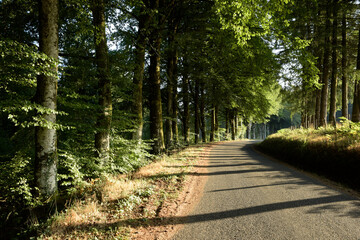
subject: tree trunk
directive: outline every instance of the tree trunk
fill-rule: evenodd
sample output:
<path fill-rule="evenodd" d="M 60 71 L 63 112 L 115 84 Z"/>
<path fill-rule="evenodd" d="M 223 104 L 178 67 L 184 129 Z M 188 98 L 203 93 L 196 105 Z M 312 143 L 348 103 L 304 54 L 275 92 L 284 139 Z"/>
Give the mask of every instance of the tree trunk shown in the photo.
<path fill-rule="evenodd" d="M 354 96 L 353 105 L 352 116 L 351 121 L 354 122 L 360 122 L 359 100 L 359 84 L 358 80 L 355 81 L 354 90 Z"/>
<path fill-rule="evenodd" d="M 336 103 L 337 83 L 337 67 L 338 69 L 337 62 L 337 29 L 338 25 L 337 16 L 337 0 L 334 0 L 333 5 L 333 17 L 332 40 L 332 73 L 331 86 L 330 101 L 329 123 L 334 126 L 336 125 Z"/>
<path fill-rule="evenodd" d="M 143 7 L 139 16 L 138 33 L 135 49 L 135 64 L 133 82 L 134 87 L 133 94 L 133 102 L 132 111 L 134 115 L 134 124 L 135 124 L 134 128 L 135 130 L 132 138 L 135 140 L 142 140 L 143 122 L 143 97 L 142 93 L 143 83 L 144 70 L 145 56 L 145 51 L 147 39 L 147 31 L 150 19 L 150 15 L 144 12 L 147 10 Z"/>
<path fill-rule="evenodd" d="M 314 46 L 313 52 L 314 56 L 318 58 L 316 65 L 317 69 L 320 70 L 318 74 L 319 78 L 318 82 L 321 87 L 323 82 L 322 79 L 322 74 L 321 72 L 323 60 L 323 54 L 322 50 L 323 50 L 321 42 L 321 36 L 320 32 L 322 28 L 319 24 L 314 24 Z M 314 122 L 314 127 L 317 129 L 320 125 L 320 119 L 321 99 L 321 88 L 314 90 L 315 105 Z M 320 9 L 317 14 L 317 17 L 320 18 L 321 14 Z"/>
<path fill-rule="evenodd" d="M 355 80 L 354 95 L 353 108 L 352 117 L 352 121 L 355 122 L 360 122 L 360 83 L 358 77 Z M 357 65 L 356 67 L 357 73 L 360 69 L 360 28 L 359 30 L 358 50 L 357 61 Z"/>
<path fill-rule="evenodd" d="M 187 61 L 186 57 L 185 56 L 184 63 L 184 68 L 182 88 L 183 100 L 184 113 L 183 114 L 183 128 L 184 140 L 187 145 L 189 142 L 189 121 L 190 117 L 189 112 L 189 85 L 188 66 L 186 61 Z"/>
<path fill-rule="evenodd" d="M 344 8 L 343 12 L 342 21 L 342 68 L 342 116 L 348 118 L 348 90 L 347 71 L 347 45 L 346 26 L 346 11 Z"/>
<path fill-rule="evenodd" d="M 229 121 L 230 123 L 229 109 L 226 109 L 226 113 L 224 114 L 226 114 L 225 119 L 226 125 L 225 129 L 226 127 L 226 133 L 225 131 L 226 135 L 226 140 L 228 140 L 228 135 L 230 132 L 230 126 Z"/>
<path fill-rule="evenodd" d="M 168 78 L 167 87 L 167 105 L 166 103 L 167 109 L 167 117 L 165 120 L 165 142 L 167 149 L 170 145 L 171 147 L 173 137 L 172 126 L 172 122 L 171 118 L 173 114 L 173 79 L 172 73 L 173 75 L 173 69 L 174 65 L 173 64 L 172 57 L 168 56 L 167 63 L 167 74 Z"/>
<path fill-rule="evenodd" d="M 201 123 L 200 125 L 202 136 L 202 142 L 206 142 L 206 129 L 205 112 L 205 101 L 204 86 L 204 82 L 202 81 L 200 86 L 201 90 L 200 107 L 200 119 Z"/>
<path fill-rule="evenodd" d="M 96 58 L 97 70 L 98 85 L 99 97 L 99 103 L 101 110 L 98 115 L 96 126 L 97 126 L 97 132 L 95 135 L 95 148 L 97 149 L 101 162 L 105 161 L 109 158 L 110 144 L 110 133 L 112 113 L 111 83 L 109 75 L 108 57 L 108 53 L 105 29 L 106 22 L 105 17 L 105 5 L 104 0 L 94 1 L 92 3 L 93 20 L 94 30 L 94 37 Z"/>
<path fill-rule="evenodd" d="M 231 132 L 231 138 L 232 140 L 236 140 L 236 136 L 235 125 L 236 125 L 235 121 L 235 117 L 234 110 L 232 110 L 230 114 L 230 118 Z"/>
<path fill-rule="evenodd" d="M 194 102 L 194 107 L 195 117 L 194 121 L 195 125 L 195 143 L 196 145 L 199 141 L 199 131 L 200 133 L 199 124 L 200 120 L 199 115 L 199 93 L 200 95 L 199 86 L 199 80 L 197 79 L 195 79 L 195 85 Z"/>
<path fill-rule="evenodd" d="M 156 154 L 162 153 L 165 149 L 164 142 L 163 124 L 162 117 L 162 109 L 161 90 L 160 86 L 161 82 L 160 75 L 160 62 L 161 40 L 162 42 L 160 30 L 158 25 L 159 21 L 159 17 L 157 13 L 154 17 L 153 28 L 151 32 L 149 40 L 150 46 L 149 55 L 150 55 L 149 78 L 149 85 L 151 90 L 149 95 L 150 105 L 150 136 L 153 141 L 153 153 Z M 155 11 L 159 9 L 159 0 L 150 1 L 151 9 Z"/>
<path fill-rule="evenodd" d="M 325 46 L 324 48 L 323 69 L 323 84 L 321 94 L 320 116 L 320 126 L 326 127 L 327 123 L 327 112 L 328 92 L 329 70 L 329 65 L 330 45 L 329 47 L 330 39 L 330 20 L 331 16 L 330 11 L 330 3 L 327 3 L 326 10 L 325 36 L 324 42 Z"/>
<path fill-rule="evenodd" d="M 36 186 L 39 190 L 41 195 L 47 199 L 55 194 L 57 190 L 57 135 L 55 129 L 50 129 L 46 127 L 39 126 L 35 128 L 35 180 Z M 39 7 L 39 50 L 48 56 L 56 60 L 58 59 L 58 7 L 59 5 L 58 0 L 41 0 Z M 57 104 L 57 78 L 40 74 L 37 79 L 36 103 L 46 108 L 56 110 Z M 41 114 L 40 117 L 51 123 L 56 123 L 56 114 Z M 56 76 L 57 75 L 58 69 L 56 64 L 52 70 Z"/>
<path fill-rule="evenodd" d="M 214 103 L 211 110 L 211 129 L 210 138 L 210 142 L 213 142 L 215 139 L 215 108 Z"/>
<path fill-rule="evenodd" d="M 238 139 L 238 134 L 239 136 L 238 131 L 238 115 L 236 110 L 234 111 L 234 115 L 235 127 L 234 125 L 235 129 L 235 140 Z"/>
<path fill-rule="evenodd" d="M 173 97 L 172 103 L 173 101 L 172 127 L 173 137 L 173 141 L 175 144 L 178 143 L 178 126 L 177 122 L 178 116 L 178 91 L 177 93 L 178 83 L 177 78 L 178 78 L 177 74 L 178 57 L 178 53 L 175 40 L 175 36 L 177 32 L 177 25 L 175 25 L 174 30 L 174 39 L 172 40 L 173 52 L 172 56 L 173 60 L 172 61 L 174 65 L 173 70 L 172 78 L 173 86 L 173 92 L 172 99 Z"/>
<path fill-rule="evenodd" d="M 250 139 L 251 139 L 251 133 L 252 125 L 251 120 L 248 125 L 248 134 L 247 138 Z"/>
<path fill-rule="evenodd" d="M 215 134 L 214 139 L 217 139 L 216 135 L 220 134 L 219 133 L 219 128 L 218 113 L 218 106 L 215 102 Z"/>

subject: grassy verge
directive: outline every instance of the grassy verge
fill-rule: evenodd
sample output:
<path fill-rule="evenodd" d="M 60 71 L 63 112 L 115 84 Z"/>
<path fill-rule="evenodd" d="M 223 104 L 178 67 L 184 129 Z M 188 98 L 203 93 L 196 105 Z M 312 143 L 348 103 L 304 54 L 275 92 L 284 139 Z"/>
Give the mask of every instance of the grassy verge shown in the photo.
<path fill-rule="evenodd" d="M 74 200 L 68 204 L 67 208 L 50 219 L 45 226 L 40 227 L 38 239 L 131 239 L 132 235 L 138 227 L 146 227 L 148 219 L 153 219 L 157 217 L 165 203 L 176 199 L 179 193 L 185 184 L 187 177 L 192 171 L 192 166 L 201 156 L 205 146 L 194 146 L 171 156 L 165 155 L 148 165 L 131 174 L 94 180 L 93 194 L 88 194 L 85 198 Z"/>
<path fill-rule="evenodd" d="M 342 184 L 355 190 L 360 192 L 360 125 L 348 122 L 336 128 L 305 129 L 297 129 L 293 130 L 287 129 L 282 130 L 277 133 L 270 136 L 259 145 L 257 149 L 274 156 L 281 160 L 304 170 L 312 172 Z"/>

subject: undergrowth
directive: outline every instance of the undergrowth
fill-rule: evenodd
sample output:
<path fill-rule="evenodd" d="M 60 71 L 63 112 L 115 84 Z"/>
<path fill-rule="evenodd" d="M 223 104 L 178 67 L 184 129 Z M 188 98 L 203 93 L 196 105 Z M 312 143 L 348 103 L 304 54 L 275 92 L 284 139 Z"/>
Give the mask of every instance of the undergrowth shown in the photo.
<path fill-rule="evenodd" d="M 89 184 L 88 188 L 81 198 L 75 198 L 67 203 L 67 207 L 64 210 L 48 220 L 47 223 L 37 227 L 38 239 L 130 239 L 133 232 L 140 226 L 146 226 L 149 220 L 158 217 L 161 210 L 165 203 L 175 199 L 182 188 L 186 179 L 186 174 L 192 171 L 192 166 L 197 160 L 202 148 L 196 147 L 191 147 L 188 149 L 170 156 L 165 155 L 153 162 L 138 169 L 137 171 L 119 175 L 111 175 L 103 176 Z"/>

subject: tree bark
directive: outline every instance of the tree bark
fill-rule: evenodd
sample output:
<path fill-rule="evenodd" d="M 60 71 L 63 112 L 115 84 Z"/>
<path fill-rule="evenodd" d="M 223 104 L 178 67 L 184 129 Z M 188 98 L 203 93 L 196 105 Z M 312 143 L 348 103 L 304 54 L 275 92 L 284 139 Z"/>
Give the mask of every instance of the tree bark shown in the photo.
<path fill-rule="evenodd" d="M 195 126 L 195 143 L 196 145 L 199 141 L 199 131 L 200 133 L 199 124 L 200 120 L 199 115 L 199 93 L 200 95 L 199 86 L 199 80 L 197 79 L 195 79 L 195 85 L 194 102 L 194 106 L 195 118 L 194 122 Z"/>
<path fill-rule="evenodd" d="M 330 20 L 331 16 L 330 11 L 330 3 L 327 3 L 326 10 L 326 16 L 325 31 L 324 48 L 323 69 L 323 84 L 321 94 L 320 116 L 320 126 L 326 127 L 327 123 L 327 112 L 328 92 L 329 70 L 329 64 L 330 48 L 329 43 L 330 45 Z"/>
<path fill-rule="evenodd" d="M 151 16 L 147 13 L 145 13 L 146 10 L 144 6 L 140 11 L 139 21 L 138 26 L 138 33 L 136 41 L 135 51 L 134 56 L 135 54 L 135 64 L 133 80 L 134 89 L 133 92 L 133 100 L 132 111 L 134 115 L 134 124 L 135 124 L 134 128 L 135 130 L 132 137 L 135 140 L 142 140 L 143 124 L 143 96 L 142 92 L 143 86 L 144 66 L 145 62 L 145 51 L 147 40 L 147 32 L 149 23 Z"/>
<path fill-rule="evenodd" d="M 168 56 L 167 63 L 167 100 L 166 107 L 167 105 L 167 110 L 166 115 L 167 113 L 167 117 L 165 120 L 165 144 L 167 148 L 171 146 L 173 137 L 172 126 L 173 120 L 172 122 L 173 108 L 173 72 L 174 64 L 172 56 Z"/>
<path fill-rule="evenodd" d="M 186 61 L 187 61 L 186 57 L 184 57 L 184 69 L 182 86 L 183 102 L 184 109 L 183 118 L 183 130 L 184 140 L 187 145 L 189 142 L 189 121 L 190 117 L 189 112 L 189 85 L 188 66 Z"/>
<path fill-rule="evenodd" d="M 354 94 L 353 108 L 352 117 L 352 121 L 355 122 L 360 122 L 360 83 L 358 77 L 355 79 Z M 359 31 L 358 42 L 357 65 L 356 67 L 357 73 L 360 69 L 360 28 Z"/>
<path fill-rule="evenodd" d="M 225 121 L 226 125 L 225 128 L 226 140 L 228 140 L 228 135 L 230 132 L 230 126 L 229 121 L 230 123 L 229 109 L 226 109 L 225 116 Z"/>
<path fill-rule="evenodd" d="M 210 142 L 213 142 L 215 139 L 215 107 L 213 103 L 211 111 L 211 127 L 210 138 Z"/>
<path fill-rule="evenodd" d="M 234 115 L 235 121 L 235 139 L 238 139 L 239 134 L 238 131 L 239 123 L 238 114 L 236 110 L 235 113 L 235 117 Z"/>
<path fill-rule="evenodd" d="M 333 17 L 332 40 L 332 74 L 331 83 L 330 102 L 329 123 L 334 126 L 336 125 L 336 103 L 337 83 L 337 76 L 338 78 L 337 69 L 338 68 L 337 63 L 338 58 L 337 55 L 337 29 L 338 25 L 337 16 L 337 0 L 333 0 Z"/>
<path fill-rule="evenodd" d="M 177 89 L 178 85 L 177 80 L 177 53 L 176 55 L 175 62 L 174 79 L 173 98 L 173 108 L 172 123 L 173 141 L 176 145 L 178 142 L 179 136 L 178 129 L 178 125 L 177 121 L 178 117 L 178 96 Z"/>
<path fill-rule="evenodd" d="M 151 90 L 149 95 L 150 105 L 150 138 L 154 140 L 153 147 L 153 154 L 159 154 L 164 151 L 165 147 L 164 142 L 163 123 L 162 118 L 162 109 L 161 90 L 160 86 L 161 82 L 160 75 L 160 62 L 161 40 L 162 42 L 159 26 L 159 15 L 154 16 L 154 21 L 153 23 L 154 27 L 151 32 L 149 40 L 150 44 L 150 48 L 149 53 L 150 57 L 149 76 L 149 85 Z M 150 2 L 151 9 L 154 11 L 159 10 L 159 0 L 155 0 Z"/>
<path fill-rule="evenodd" d="M 218 114 L 219 108 L 217 104 L 215 102 L 215 134 L 214 139 L 217 139 L 216 135 L 220 134 L 219 133 L 219 125 Z"/>
<path fill-rule="evenodd" d="M 343 12 L 344 10 L 342 17 L 342 63 L 342 116 L 348 118 L 348 90 L 347 71 L 347 45 L 346 26 L 346 11 L 344 8 Z"/>
<path fill-rule="evenodd" d="M 167 114 L 168 118 L 166 121 L 166 144 L 171 146 L 172 142 L 176 143 L 178 140 L 177 113 L 178 115 L 177 108 L 177 69 L 178 55 L 177 48 L 175 40 L 176 40 L 177 28 L 177 20 L 174 15 L 169 21 L 168 27 L 169 29 L 168 41 L 167 62 L 167 71 L 168 87 L 168 91 Z"/>
<path fill-rule="evenodd" d="M 105 28 L 106 23 L 105 16 L 105 4 L 104 0 L 93 0 L 92 5 L 93 18 L 94 32 L 94 38 L 96 58 L 97 70 L 98 85 L 99 97 L 99 104 L 101 109 L 98 115 L 96 124 L 97 128 L 97 132 L 95 135 L 95 148 L 97 149 L 101 162 L 109 158 L 110 144 L 110 133 L 112 114 L 112 104 L 111 87 L 111 83 L 109 75 L 108 56 L 108 52 Z"/>
<path fill-rule="evenodd" d="M 231 138 L 232 140 L 236 140 L 236 125 L 235 114 L 235 110 L 232 110 L 230 116 L 231 134 Z"/>
<path fill-rule="evenodd" d="M 205 85 L 203 81 L 201 81 L 201 85 L 200 86 L 201 90 L 200 105 L 200 120 L 201 122 L 200 126 L 202 135 L 202 142 L 206 142 L 206 129 L 205 112 L 205 98 L 204 89 Z"/>
<path fill-rule="evenodd" d="M 51 129 L 46 127 L 38 126 L 35 130 L 35 182 L 36 186 L 39 190 L 41 195 L 46 198 L 52 197 L 56 193 L 57 189 L 57 134 L 55 129 Z M 41 0 L 39 6 L 39 50 L 48 56 L 58 61 L 58 17 L 59 5 L 58 0 Z M 52 76 L 39 75 L 37 79 L 36 103 L 48 109 L 56 110 L 57 106 L 57 78 Z M 40 117 L 51 123 L 56 123 L 56 114 L 41 114 Z M 58 69 L 56 64 L 52 70 L 55 76 L 57 75 Z"/>

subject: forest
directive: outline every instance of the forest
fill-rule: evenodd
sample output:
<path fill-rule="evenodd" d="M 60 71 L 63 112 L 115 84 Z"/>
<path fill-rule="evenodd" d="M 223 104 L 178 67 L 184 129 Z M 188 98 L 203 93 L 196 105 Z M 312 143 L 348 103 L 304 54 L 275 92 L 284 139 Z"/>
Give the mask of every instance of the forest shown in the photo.
<path fill-rule="evenodd" d="M 341 121 L 360 122 L 360 86 L 359 79 L 360 59 L 359 2 L 349 0 L 89 0 L 0 0 L 0 220 L 4 227 L 25 222 L 30 212 L 41 219 L 55 211 L 54 204 L 80 195 L 94 180 L 132 172 L 152 162 L 154 158 L 194 144 L 244 138 L 262 139 L 284 127 L 323 128 L 334 126 Z"/>

